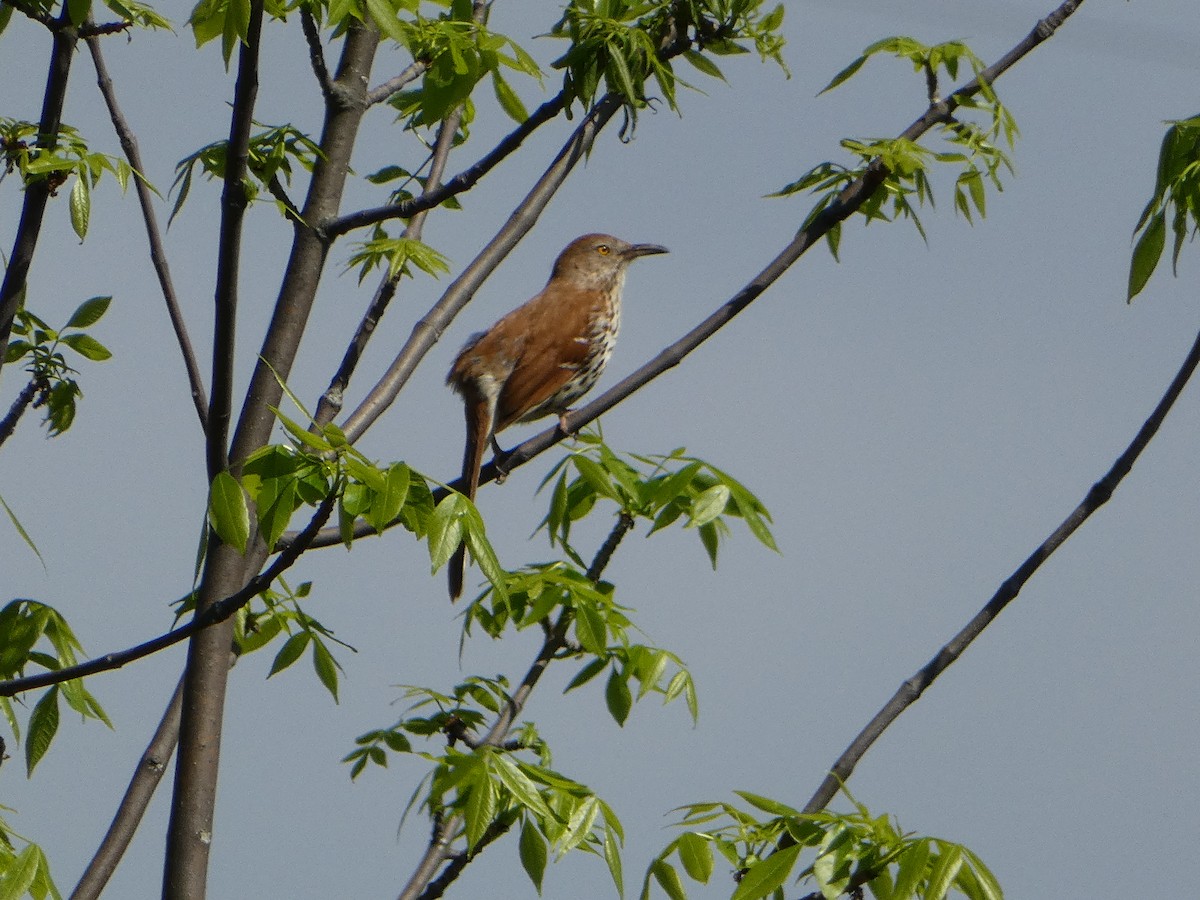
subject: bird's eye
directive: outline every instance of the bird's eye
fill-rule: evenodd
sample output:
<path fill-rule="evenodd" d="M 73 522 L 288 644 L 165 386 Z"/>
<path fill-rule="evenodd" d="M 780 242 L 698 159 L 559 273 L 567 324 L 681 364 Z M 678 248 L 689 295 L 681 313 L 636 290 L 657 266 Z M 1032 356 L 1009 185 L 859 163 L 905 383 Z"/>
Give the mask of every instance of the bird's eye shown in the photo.
<path fill-rule="evenodd" d="M 610 247 L 606 244 L 597 245 L 596 249 L 599 254 L 604 256 L 609 255 L 610 251 Z"/>

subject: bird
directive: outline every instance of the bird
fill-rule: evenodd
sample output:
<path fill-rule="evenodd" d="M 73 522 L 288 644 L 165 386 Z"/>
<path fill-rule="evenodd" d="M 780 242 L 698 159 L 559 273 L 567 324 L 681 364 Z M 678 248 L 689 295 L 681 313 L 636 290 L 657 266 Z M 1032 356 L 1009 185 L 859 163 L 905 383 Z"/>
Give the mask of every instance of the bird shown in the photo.
<path fill-rule="evenodd" d="M 488 330 L 471 335 L 459 353 L 447 377 L 447 384 L 463 397 L 467 432 L 461 473 L 465 495 L 474 502 L 483 458 L 489 442 L 500 452 L 494 436 L 511 425 L 554 414 L 559 416 L 559 427 L 567 433 L 566 416 L 571 404 L 592 388 L 601 375 L 613 351 L 620 324 L 622 292 L 628 267 L 638 257 L 667 253 L 665 246 L 648 243 L 632 244 L 610 235 L 593 233 L 575 239 L 557 256 L 548 283 L 538 294 L 497 321 Z M 466 545 L 462 543 L 449 563 L 448 578 L 451 601 L 462 594 Z"/>

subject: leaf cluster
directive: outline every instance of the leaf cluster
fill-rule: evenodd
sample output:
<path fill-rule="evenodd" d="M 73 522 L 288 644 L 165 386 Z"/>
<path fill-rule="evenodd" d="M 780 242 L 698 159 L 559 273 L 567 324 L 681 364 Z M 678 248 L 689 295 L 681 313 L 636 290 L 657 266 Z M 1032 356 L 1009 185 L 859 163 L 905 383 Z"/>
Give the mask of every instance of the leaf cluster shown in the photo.
<path fill-rule="evenodd" d="M 620 852 L 624 839 L 623 828 L 613 809 L 585 785 L 554 770 L 550 750 L 531 723 L 523 724 L 516 739 L 499 747 L 481 742 L 474 737 L 489 717 L 498 715 L 512 702 L 506 678 L 470 677 L 446 694 L 419 687 L 407 687 L 404 696 L 415 701 L 408 711 L 427 711 L 425 715 L 407 716 L 389 728 L 369 732 L 356 739 L 357 748 L 342 760 L 351 765 L 351 778 L 359 776 L 369 764 L 387 768 L 389 752 L 417 755 L 436 764 L 425 780 L 420 805 L 435 822 L 460 814 L 464 827 L 453 839 L 464 839 L 468 854 L 520 823 L 518 850 L 521 863 L 540 894 L 547 861 L 578 849 L 604 858 L 619 892 L 624 888 Z M 412 739 L 427 740 L 445 738 L 447 747 L 439 753 L 415 750 Z M 535 759 L 525 759 L 517 753 L 532 753 Z M 415 793 L 409 809 L 418 801 Z"/>
<path fill-rule="evenodd" d="M 692 87 L 677 78 L 670 58 L 681 53 L 699 71 L 711 77 L 724 78 L 718 66 L 706 54 L 719 56 L 751 52 L 746 44 L 752 44 L 762 58 L 774 60 L 786 71 L 781 52 L 784 42 L 780 30 L 785 12 L 782 3 L 763 13 L 763 0 L 700 0 L 649 2 L 630 0 L 572 0 L 550 34 L 570 40 L 571 46 L 552 66 L 564 72 L 564 89 L 569 105 L 577 100 L 585 108 L 593 103 L 601 88 L 620 97 L 631 120 L 649 103 L 647 84 L 653 80 L 668 107 L 677 112 L 676 83 Z"/>
<path fill-rule="evenodd" d="M 48 859 L 41 847 L 13 831 L 4 819 L 0 816 L 0 899 L 15 900 L 28 896 L 34 900 L 60 900 L 62 896 L 52 878 Z M 24 844 L 18 852 L 14 838 Z M 3 742 L 0 740 L 0 758 L 3 754 Z M 0 810 L 8 811 L 7 807 L 0 806 Z"/>
<path fill-rule="evenodd" d="M 60 125 L 56 141 L 45 147 L 39 140 L 38 127 L 35 123 L 0 117 L 0 156 L 3 160 L 4 171 L 0 178 L 15 171 L 27 187 L 36 182 L 45 183 L 52 197 L 74 176 L 69 198 L 69 214 L 72 227 L 81 242 L 86 238 L 91 214 L 91 193 L 106 171 L 112 173 L 123 191 L 127 188 L 129 178 L 136 173 L 123 158 L 91 152 L 77 130 L 67 125 Z"/>
<path fill-rule="evenodd" d="M 802 225 L 807 229 L 847 187 L 863 178 L 874 167 L 883 171 L 883 179 L 871 197 L 854 211 L 868 223 L 878 220 L 910 219 L 923 239 L 927 237 L 916 210 L 926 204 L 935 206 L 931 177 L 933 163 L 948 165 L 958 171 L 953 189 L 955 210 L 972 224 L 976 211 L 982 219 L 986 214 L 986 183 L 1002 192 L 1002 172 L 1013 172 L 1012 160 L 1001 144 L 1012 150 L 1019 131 L 1011 112 L 1003 105 L 990 84 L 982 80 L 978 96 L 954 96 L 954 110 L 972 110 L 980 113 L 980 122 L 965 120 L 947 112 L 935 131 L 947 148 L 937 152 L 907 138 L 843 140 L 840 145 L 857 159 L 851 166 L 825 161 L 769 196 L 781 197 L 807 191 L 819 198 Z M 955 41 L 928 46 L 907 37 L 892 37 L 874 43 L 831 80 L 821 93 L 834 89 L 851 79 L 873 55 L 884 54 L 911 61 L 916 71 L 925 73 L 930 104 L 938 103 L 937 78 L 942 71 L 956 79 L 960 64 L 966 62 L 977 77 L 983 72 L 983 63 L 963 42 Z M 827 244 L 835 259 L 839 255 L 842 222 L 835 222 L 825 234 Z"/>
<path fill-rule="evenodd" d="M 104 6 L 127 24 L 145 28 L 170 28 L 170 22 L 147 5 L 133 0 L 104 0 Z M 4 33 L 15 7 L 28 15 L 46 23 L 53 20 L 56 0 L 23 0 L 19 3 L 0 3 L 0 34 Z M 66 0 L 64 7 L 70 24 L 77 27 L 85 25 L 92 10 L 92 0 Z"/>
<path fill-rule="evenodd" d="M 76 664 L 82 648 L 65 618 L 54 608 L 35 600 L 17 598 L 0 610 L 0 680 L 7 680 L 24 675 L 28 666 L 32 664 L 48 671 L 56 671 Z M 57 732 L 60 718 L 59 698 L 84 719 L 97 719 L 113 727 L 104 710 L 79 679 L 72 679 L 50 687 L 38 700 L 30 714 L 24 741 L 26 768 L 30 775 L 49 748 Z M 21 741 L 21 730 L 11 698 L 0 696 L 0 708 L 15 740 Z"/>
<path fill-rule="evenodd" d="M 25 360 L 25 370 L 37 388 L 33 406 L 45 408 L 45 423 L 51 436 L 56 436 L 69 429 L 74 420 L 82 391 L 74 376 L 79 372 L 67 363 L 63 350 L 69 350 L 91 361 L 105 361 L 113 355 L 104 345 L 82 329 L 94 324 L 102 318 L 111 303 L 111 296 L 98 296 L 85 301 L 75 310 L 61 329 L 53 329 L 26 308 L 17 310 L 12 329 L 14 339 L 9 342 L 5 358 L 6 364 Z"/>
<path fill-rule="evenodd" d="M 622 513 L 651 522 L 650 535 L 682 520 L 686 528 L 695 530 L 715 570 L 720 541 L 729 534 L 729 518 L 740 518 L 754 537 L 770 549 L 778 551 L 769 527 L 770 515 L 763 502 L 735 478 L 705 460 L 686 455 L 685 447 L 664 455 L 618 457 L 596 435 L 589 433 L 579 436 L 580 447 L 554 466 L 541 484 L 541 488 L 554 481 L 548 513 L 538 527 L 546 530 L 552 546 L 558 545 L 582 568 L 584 563 L 569 541 L 573 523 L 587 515 L 599 500 L 613 501 Z"/>
<path fill-rule="evenodd" d="M 865 806 L 855 801 L 853 813 L 830 812 L 804 813 L 772 799 L 744 791 L 736 792 L 754 811 L 724 802 L 695 803 L 681 808 L 685 815 L 678 825 L 690 829 L 671 842 L 651 863 L 644 879 L 641 898 L 648 900 L 654 882 L 673 900 L 685 900 L 687 894 L 679 869 L 696 883 L 707 884 L 714 873 L 715 860 L 722 857 L 731 868 L 737 881 L 731 900 L 756 900 L 769 896 L 782 900 L 789 877 L 815 885 L 818 896 L 832 900 L 847 894 L 861 896 L 864 888 L 879 900 L 939 900 L 953 893 L 974 900 L 1002 900 L 999 883 L 978 856 L 963 846 L 939 839 L 902 833 L 890 816 L 873 816 Z"/>
<path fill-rule="evenodd" d="M 247 166 L 248 177 L 242 182 L 247 202 L 255 202 L 261 188 L 273 194 L 281 215 L 298 215 L 297 211 L 280 199 L 277 188 L 281 185 L 290 185 L 294 174 L 293 163 L 309 173 L 322 155 L 319 145 L 303 132 L 289 124 L 267 128 L 251 136 L 248 147 Z M 197 167 L 207 180 L 223 180 L 226 172 L 229 141 L 223 140 L 208 144 L 177 163 L 172 190 L 177 196 L 168 221 L 174 221 L 190 193 L 193 177 Z"/>
<path fill-rule="evenodd" d="M 435 278 L 450 271 L 449 260 L 435 249 L 416 239 L 404 237 L 391 238 L 383 227 L 378 225 L 373 229 L 372 238 L 356 245 L 359 249 L 348 259 L 347 270 L 359 266 L 359 285 L 374 268 L 386 266 L 388 280 L 395 281 L 402 277 L 413 277 L 413 266 Z"/>
<path fill-rule="evenodd" d="M 1134 234 L 1141 232 L 1132 252 L 1127 298 L 1131 300 L 1144 289 L 1155 269 L 1165 248 L 1168 215 L 1173 236 L 1172 272 L 1177 275 L 1177 265 L 1184 240 L 1195 235 L 1200 227 L 1200 115 L 1185 119 L 1173 121 L 1164 136 L 1160 150 L 1154 191 L 1135 227 Z"/>

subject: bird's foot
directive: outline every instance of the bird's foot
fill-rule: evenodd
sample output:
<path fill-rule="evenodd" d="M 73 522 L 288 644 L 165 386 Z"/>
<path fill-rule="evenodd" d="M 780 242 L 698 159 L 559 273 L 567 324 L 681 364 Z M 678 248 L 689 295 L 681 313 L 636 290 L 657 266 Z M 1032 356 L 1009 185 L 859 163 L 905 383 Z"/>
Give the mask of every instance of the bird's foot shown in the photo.
<path fill-rule="evenodd" d="M 495 455 L 492 462 L 496 472 L 496 476 L 494 481 L 497 485 L 504 483 L 510 471 L 506 465 L 507 459 L 511 455 L 511 451 L 504 450 L 493 435 L 491 438 L 491 444 Z"/>

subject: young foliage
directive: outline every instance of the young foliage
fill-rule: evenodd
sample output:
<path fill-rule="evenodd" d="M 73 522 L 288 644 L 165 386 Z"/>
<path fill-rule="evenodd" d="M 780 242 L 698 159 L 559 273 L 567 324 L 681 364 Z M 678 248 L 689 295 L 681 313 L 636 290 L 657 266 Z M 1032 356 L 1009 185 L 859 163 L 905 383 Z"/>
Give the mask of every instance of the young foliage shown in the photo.
<path fill-rule="evenodd" d="M 59 126 L 57 139 L 53 146 L 45 147 L 37 145 L 38 127 L 35 123 L 0 117 L 0 156 L 3 160 L 4 171 L 0 178 L 16 170 L 25 186 L 40 180 L 46 184 L 51 197 L 57 197 L 60 189 L 73 178 L 68 205 L 71 225 L 81 242 L 86 238 L 90 221 L 92 191 L 106 171 L 112 173 L 123 191 L 127 188 L 129 178 L 136 173 L 124 159 L 90 151 L 76 129 L 64 124 Z"/>
<path fill-rule="evenodd" d="M 357 747 L 342 760 L 351 765 L 351 778 L 357 778 L 369 764 L 387 768 L 389 753 L 415 754 L 435 764 L 424 785 L 420 806 L 437 823 L 457 813 L 464 824 L 452 840 L 474 851 L 520 823 L 518 852 L 523 867 L 539 892 L 548 859 L 578 849 L 604 858 L 619 894 L 624 886 L 619 852 L 624 840 L 623 828 L 613 809 L 586 786 L 552 769 L 552 753 L 530 722 L 521 726 L 517 738 L 496 747 L 477 738 L 488 721 L 512 703 L 506 678 L 469 677 L 447 694 L 420 687 L 406 687 L 405 697 L 414 701 L 407 712 L 424 711 L 424 715 L 409 715 L 390 727 L 365 733 L 356 740 Z M 413 749 L 436 740 L 445 740 L 445 748 L 437 752 Z"/>
<path fill-rule="evenodd" d="M 360 249 L 351 256 L 347 265 L 347 270 L 359 266 L 359 285 L 374 268 L 386 266 L 388 280 L 395 281 L 402 277 L 413 278 L 413 266 L 435 278 L 450 271 L 449 260 L 433 248 L 417 240 L 403 237 L 391 238 L 382 226 L 375 226 L 371 239 L 357 244 Z"/>
<path fill-rule="evenodd" d="M 680 808 L 685 813 L 678 827 L 690 829 L 675 839 L 651 862 L 643 881 L 642 900 L 650 898 L 654 882 L 673 900 L 683 900 L 687 895 L 680 869 L 691 881 L 708 885 L 718 859 L 723 859 L 733 882 L 730 900 L 756 900 L 769 896 L 784 896 L 784 886 L 790 879 L 812 885 L 821 897 L 864 896 L 864 890 L 879 900 L 937 900 L 956 895 L 975 900 L 1002 900 L 1001 887 L 983 862 L 966 847 L 939 839 L 903 833 L 888 816 L 873 816 L 865 806 L 852 799 L 854 812 L 803 813 L 772 799 L 744 791 L 735 791 L 751 809 L 723 802 L 696 803 Z"/>
<path fill-rule="evenodd" d="M 308 173 L 322 156 L 319 146 L 303 132 L 289 124 L 269 128 L 252 136 L 248 147 L 247 166 L 248 177 L 242 182 L 248 203 L 257 200 L 260 189 L 266 189 L 273 197 L 281 215 L 298 217 L 298 211 L 291 206 L 282 190 L 283 186 L 291 186 L 294 164 Z M 176 164 L 176 176 L 172 185 L 176 198 L 168 221 L 173 221 L 182 208 L 191 190 L 193 177 L 197 167 L 207 180 L 224 180 L 227 164 L 228 142 L 224 140 L 207 145 Z"/>
<path fill-rule="evenodd" d="M 551 35 L 570 40 L 572 46 L 552 66 L 563 71 L 568 107 L 577 100 L 584 108 L 591 106 L 601 88 L 620 97 L 631 120 L 650 103 L 646 87 L 652 79 L 669 108 L 677 112 L 676 83 L 691 87 L 676 77 L 670 58 L 681 53 L 695 69 L 710 77 L 725 77 L 710 56 L 748 53 L 750 43 L 764 60 L 771 59 L 787 72 L 781 55 L 784 42 L 780 31 L 785 11 L 782 3 L 763 13 L 763 0 L 700 0 L 645 2 L 626 0 L 575 0 L 568 5 Z"/>
<path fill-rule="evenodd" d="M 981 112 L 981 123 L 947 115 L 934 131 L 947 147 L 939 152 L 904 138 L 889 139 L 843 140 L 840 145 L 857 159 L 851 166 L 825 161 L 769 196 L 783 197 L 808 190 L 819 198 L 802 226 L 807 228 L 832 204 L 844 189 L 866 175 L 872 166 L 882 168 L 884 179 L 871 197 L 855 211 L 869 224 L 876 220 L 910 219 L 923 239 L 927 237 L 916 209 L 934 201 L 931 179 L 932 163 L 942 163 L 958 170 L 953 189 L 955 210 L 972 224 L 976 211 L 982 219 L 986 214 L 986 183 L 1002 192 L 1001 171 L 1013 172 L 1011 158 L 998 144 L 1004 143 L 1010 151 L 1019 132 L 1014 118 L 995 93 L 991 85 L 984 82 L 977 96 L 956 98 L 955 113 L 963 109 Z M 952 79 L 957 78 L 960 64 L 965 61 L 977 77 L 984 68 L 982 62 L 965 44 L 957 41 L 928 46 L 906 37 L 891 37 L 875 43 L 831 80 L 821 93 L 834 89 L 852 78 L 873 55 L 886 54 L 911 61 L 916 71 L 924 72 L 930 104 L 940 102 L 936 81 L 943 70 Z M 825 234 L 832 255 L 838 259 L 842 223 L 837 222 Z"/>
<path fill-rule="evenodd" d="M 1184 240 L 1195 235 L 1200 227 L 1200 115 L 1191 118 L 1173 121 L 1164 136 L 1160 150 L 1154 192 L 1134 229 L 1135 236 L 1141 232 L 1132 252 L 1127 297 L 1129 302 L 1144 289 L 1155 269 L 1165 248 L 1168 216 L 1173 237 L 1172 272 L 1177 275 L 1177 265 Z"/>
<path fill-rule="evenodd" d="M 683 519 L 686 528 L 695 530 L 715 570 L 720 540 L 729 534 L 729 518 L 740 518 L 759 541 L 772 550 L 778 550 L 769 527 L 770 515 L 763 503 L 738 480 L 704 460 L 686 455 L 685 447 L 666 455 L 619 457 L 603 443 L 598 435 L 587 433 L 579 436 L 579 448 L 559 462 L 542 481 L 541 488 L 554 481 L 549 510 L 538 529 L 545 528 L 552 546 L 558 545 L 582 568 L 582 561 L 569 542 L 572 524 L 588 514 L 599 500 L 612 501 L 622 513 L 651 522 L 650 535 Z"/>
<path fill-rule="evenodd" d="M 82 397 L 82 391 L 74 376 L 80 373 L 68 364 L 64 351 L 68 350 L 88 360 L 98 362 L 108 360 L 113 355 L 104 345 L 83 330 L 99 321 L 108 310 L 112 297 L 98 296 L 85 301 L 76 309 L 60 329 L 52 329 L 43 320 L 24 308 L 18 310 L 12 326 L 13 339 L 9 342 L 5 359 L 6 364 L 25 360 L 25 369 L 35 387 L 34 408 L 45 408 L 44 422 L 51 437 L 57 436 L 69 429 L 75 418 L 78 400 Z"/>
<path fill-rule="evenodd" d="M 0 681 L 23 676 L 31 663 L 48 671 L 56 671 L 76 664 L 82 647 L 64 617 L 54 608 L 34 600 L 16 599 L 0 610 Z M 24 743 L 27 774 L 31 774 L 50 746 L 57 732 L 60 717 L 59 700 L 63 701 L 83 719 L 93 718 L 113 727 L 104 710 L 78 678 L 48 688 L 33 706 L 27 723 Z M 12 700 L 4 696 L 0 701 L 0 709 L 15 740 L 20 741 L 21 731 Z"/>
<path fill-rule="evenodd" d="M 26 896 L 34 900 L 61 900 L 62 896 L 52 878 L 48 861 L 41 847 L 13 831 L 4 819 L 0 817 L 0 898 L 7 900 L 20 900 Z M 0 740 L 0 758 L 3 757 L 4 742 Z M 16 841 L 24 845 L 19 851 Z M 9 811 L 7 807 L 0 806 L 0 810 Z"/>

